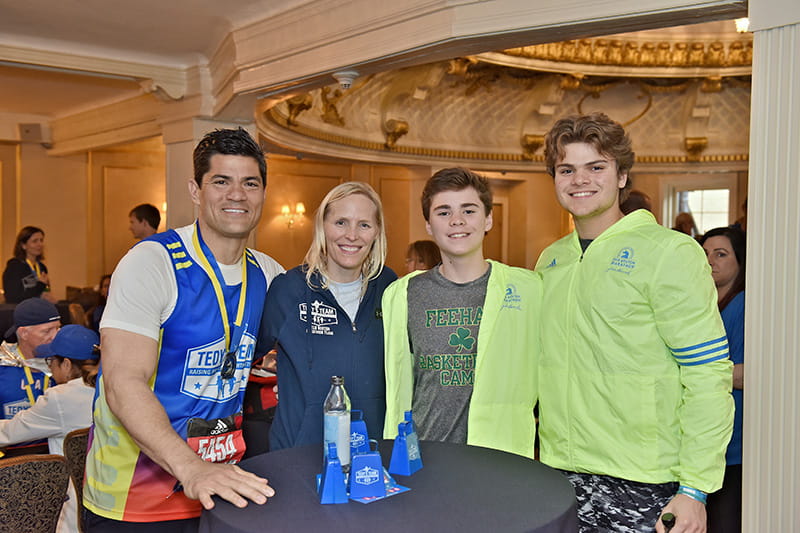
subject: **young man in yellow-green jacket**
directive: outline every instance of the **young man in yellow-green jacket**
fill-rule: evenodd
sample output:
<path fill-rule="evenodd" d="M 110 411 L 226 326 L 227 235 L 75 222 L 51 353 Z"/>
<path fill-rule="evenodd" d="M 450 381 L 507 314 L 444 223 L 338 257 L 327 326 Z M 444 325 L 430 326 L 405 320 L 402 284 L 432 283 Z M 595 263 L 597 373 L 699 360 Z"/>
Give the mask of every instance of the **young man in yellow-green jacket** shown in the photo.
<path fill-rule="evenodd" d="M 405 410 L 412 409 L 420 439 L 472 444 L 533 457 L 535 432 L 533 408 L 537 398 L 536 359 L 539 346 L 537 327 L 541 294 L 541 279 L 538 273 L 484 259 L 482 249 L 483 237 L 492 227 L 492 194 L 486 179 L 465 169 L 443 169 L 429 179 L 423 192 L 422 205 L 427 229 L 440 249 L 443 262 L 428 271 L 412 273 L 388 286 L 383 297 L 387 412 L 383 436 L 394 439 Z"/>
<path fill-rule="evenodd" d="M 542 352 L 539 369 L 541 462 L 563 470 L 576 489 L 581 531 L 664 531 L 659 517 L 668 511 L 677 517 L 673 533 L 706 530 L 705 494 L 720 488 L 725 465 L 725 451 L 732 429 L 731 371 L 726 336 L 716 305 L 716 293 L 704 252 L 692 238 L 658 225 L 650 212 L 640 209 L 624 217 L 619 207 L 620 195 L 630 187 L 629 171 L 635 158 L 630 141 L 622 126 L 600 113 L 558 120 L 546 137 L 545 162 L 554 179 L 557 199 L 573 216 L 575 231 L 548 247 L 540 256 L 536 269 L 543 273 Z"/>

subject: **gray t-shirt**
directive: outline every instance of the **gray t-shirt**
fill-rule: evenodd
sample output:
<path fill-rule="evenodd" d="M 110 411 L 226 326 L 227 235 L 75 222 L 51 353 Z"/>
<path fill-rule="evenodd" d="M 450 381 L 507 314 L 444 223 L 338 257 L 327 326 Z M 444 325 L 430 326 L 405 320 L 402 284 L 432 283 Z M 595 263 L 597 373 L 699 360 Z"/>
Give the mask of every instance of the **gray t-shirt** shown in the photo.
<path fill-rule="evenodd" d="M 408 289 L 408 327 L 411 350 L 414 355 L 414 390 L 412 408 L 419 439 L 459 443 L 466 443 L 469 407 L 473 386 L 478 333 L 491 267 L 480 278 L 468 283 L 455 283 L 444 278 L 437 267 L 410 279 Z"/>

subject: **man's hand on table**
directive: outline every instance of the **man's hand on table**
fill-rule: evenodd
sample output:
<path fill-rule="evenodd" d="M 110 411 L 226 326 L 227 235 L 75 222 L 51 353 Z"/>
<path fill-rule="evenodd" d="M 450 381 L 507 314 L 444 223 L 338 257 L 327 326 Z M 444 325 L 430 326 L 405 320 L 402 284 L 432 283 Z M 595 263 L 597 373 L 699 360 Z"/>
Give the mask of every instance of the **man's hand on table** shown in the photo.
<path fill-rule="evenodd" d="M 241 508 L 247 506 L 249 500 L 259 504 L 265 504 L 268 498 L 274 496 L 275 492 L 268 484 L 268 480 L 243 470 L 235 465 L 210 463 L 199 459 L 187 469 L 180 479 L 186 496 L 200 501 L 204 508 L 208 510 L 214 507 L 212 496 L 218 496 Z"/>

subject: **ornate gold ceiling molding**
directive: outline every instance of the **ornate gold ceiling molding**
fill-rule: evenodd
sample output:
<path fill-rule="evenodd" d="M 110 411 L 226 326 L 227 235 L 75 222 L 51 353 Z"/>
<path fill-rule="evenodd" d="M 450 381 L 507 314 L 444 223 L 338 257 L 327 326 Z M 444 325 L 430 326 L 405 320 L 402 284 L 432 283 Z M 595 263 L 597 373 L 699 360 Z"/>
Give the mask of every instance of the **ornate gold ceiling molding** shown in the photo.
<path fill-rule="evenodd" d="M 491 162 L 506 163 L 544 163 L 544 155 L 532 153 L 541 147 L 541 139 L 528 136 L 521 139 L 521 151 L 516 153 L 465 151 L 396 145 L 389 149 L 385 142 L 371 141 L 322 131 L 302 125 L 288 127 L 291 132 L 322 142 L 382 154 L 382 159 L 391 154 L 397 154 L 425 159 L 450 160 L 461 162 L 465 160 L 483 163 Z M 636 162 L 642 164 L 720 163 L 741 162 L 749 161 L 748 154 L 713 154 L 696 156 L 691 155 L 645 155 L 636 157 Z M 262 117 L 282 129 L 287 129 L 287 115 L 278 105 L 263 112 Z M 398 158 L 397 163 L 402 164 L 408 162 Z"/>
<path fill-rule="evenodd" d="M 506 153 L 450 150 L 435 148 L 424 148 L 408 146 L 399 146 L 387 147 L 387 142 L 380 142 L 372 141 L 334 134 L 318 130 L 303 125 L 299 125 L 290 128 L 292 132 L 320 141 L 376 152 L 404 154 L 421 157 L 443 159 L 493 161 L 518 162 L 531 160 L 524 157 L 522 153 Z M 285 128 L 287 123 L 287 115 L 280 110 L 278 105 L 265 112 L 263 116 L 280 127 Z M 534 161 L 545 161 L 542 155 L 536 155 L 532 157 Z"/>
<path fill-rule="evenodd" d="M 642 42 L 630 40 L 611 39 L 584 39 L 534 45 L 504 50 L 503 54 L 530 59 L 590 65 L 605 65 L 626 67 L 714 68 L 752 66 L 753 42 L 751 37 L 736 40 L 726 43 L 715 41 L 709 43 L 697 41 L 675 42 Z"/>

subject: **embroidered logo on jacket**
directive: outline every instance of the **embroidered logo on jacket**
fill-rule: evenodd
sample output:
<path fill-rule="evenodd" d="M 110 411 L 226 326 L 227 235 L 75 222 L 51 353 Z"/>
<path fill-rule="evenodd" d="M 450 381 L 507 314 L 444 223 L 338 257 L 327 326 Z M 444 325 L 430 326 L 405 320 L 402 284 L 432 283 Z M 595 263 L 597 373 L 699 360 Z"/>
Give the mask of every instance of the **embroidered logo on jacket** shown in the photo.
<path fill-rule="evenodd" d="M 619 272 L 624 274 L 629 275 L 636 266 L 636 262 L 634 259 L 634 250 L 628 246 L 620 250 L 612 260 L 609 267 L 608 266 L 607 271 Z"/>
<path fill-rule="evenodd" d="M 521 310 L 522 297 L 518 293 L 516 288 L 514 284 L 509 284 L 506 288 L 502 307 L 500 308 L 505 308 Z"/>
<path fill-rule="evenodd" d="M 316 299 L 311 305 L 311 316 L 309 321 L 308 312 L 308 307 L 306 303 L 299 304 L 299 318 L 304 322 L 311 322 L 311 333 L 321 335 L 333 335 L 333 330 L 331 326 L 338 324 L 338 314 L 336 308 L 325 304 Z"/>

